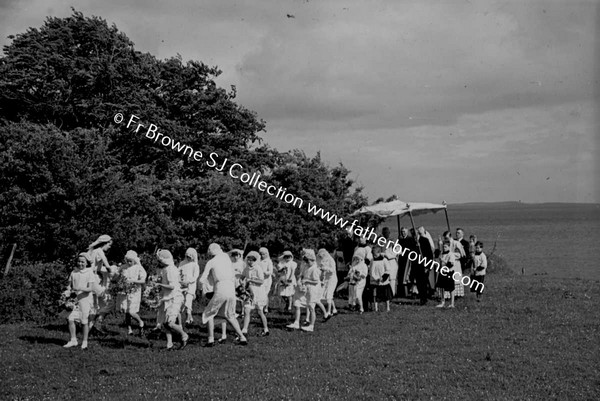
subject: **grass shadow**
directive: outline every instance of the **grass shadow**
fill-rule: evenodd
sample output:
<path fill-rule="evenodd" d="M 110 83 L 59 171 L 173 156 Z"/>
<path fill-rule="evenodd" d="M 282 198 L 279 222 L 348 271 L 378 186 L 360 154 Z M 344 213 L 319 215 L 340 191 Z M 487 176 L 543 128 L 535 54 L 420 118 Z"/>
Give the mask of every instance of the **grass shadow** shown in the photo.
<path fill-rule="evenodd" d="M 154 345 L 152 341 L 145 338 L 138 338 L 137 341 L 133 341 L 130 339 L 112 338 L 105 337 L 97 339 L 98 344 L 104 347 L 116 349 L 123 349 L 127 347 L 146 348 L 153 348 Z"/>
<path fill-rule="evenodd" d="M 51 344 L 58 345 L 62 346 L 62 345 L 66 344 L 66 340 L 64 339 L 48 337 L 38 336 L 19 336 L 21 337 L 17 337 L 21 340 L 26 341 L 32 344 Z"/>

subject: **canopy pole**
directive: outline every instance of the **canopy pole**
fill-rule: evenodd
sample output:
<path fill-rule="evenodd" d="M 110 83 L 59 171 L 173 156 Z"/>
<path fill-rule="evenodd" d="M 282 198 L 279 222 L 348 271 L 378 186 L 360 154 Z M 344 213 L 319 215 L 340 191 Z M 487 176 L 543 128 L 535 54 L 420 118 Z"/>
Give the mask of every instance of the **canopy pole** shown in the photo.
<path fill-rule="evenodd" d="M 397 233 L 398 233 L 397 237 L 400 238 L 400 215 L 397 215 Z"/>
<path fill-rule="evenodd" d="M 447 209 L 446 208 L 444 209 L 445 215 L 445 216 L 447 224 L 448 231 L 451 231 L 448 217 Z"/>
<path fill-rule="evenodd" d="M 413 217 L 411 212 L 409 209 L 409 215 L 411 222 L 412 227 L 415 234 L 415 236 L 414 240 L 416 241 L 420 255 L 422 255 L 420 244 L 417 237 L 417 232 L 414 223 Z"/>

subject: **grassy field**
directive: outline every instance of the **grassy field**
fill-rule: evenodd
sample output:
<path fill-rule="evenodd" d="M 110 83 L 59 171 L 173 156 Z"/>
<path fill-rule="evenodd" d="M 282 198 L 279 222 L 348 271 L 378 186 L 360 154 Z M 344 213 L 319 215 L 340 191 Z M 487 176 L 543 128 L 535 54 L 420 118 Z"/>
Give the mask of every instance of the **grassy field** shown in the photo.
<path fill-rule="evenodd" d="M 434 301 L 423 308 L 408 300 L 393 304 L 391 312 L 357 314 L 344 311 L 326 323 L 318 323 L 314 333 L 292 332 L 283 329 L 291 316 L 274 311 L 269 316 L 272 335 L 264 338 L 256 336 L 260 330 L 257 319 L 251 326 L 249 347 L 229 343 L 210 348 L 200 347 L 206 339 L 206 329 L 195 324 L 190 327 L 191 343 L 184 351 L 166 352 L 164 340 L 150 342 L 136 337 L 127 337 L 118 316 L 108 319 L 110 334 L 104 338 L 92 337 L 89 350 L 61 348 L 68 339 L 67 326 L 61 321 L 43 327 L 30 324 L 0 326 L 0 400 L 87 399 L 297 399 L 506 400 L 551 399 L 596 400 L 600 398 L 600 281 L 554 279 L 543 276 L 516 276 L 493 274 L 486 281 L 486 300 L 477 304 L 472 293 L 457 302 L 457 309 L 436 310 Z"/>

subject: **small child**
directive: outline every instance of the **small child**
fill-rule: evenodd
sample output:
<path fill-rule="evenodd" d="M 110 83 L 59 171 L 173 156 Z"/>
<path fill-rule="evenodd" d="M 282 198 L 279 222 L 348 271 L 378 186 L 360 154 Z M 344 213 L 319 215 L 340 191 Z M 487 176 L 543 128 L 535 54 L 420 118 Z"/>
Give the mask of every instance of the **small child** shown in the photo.
<path fill-rule="evenodd" d="M 301 327 L 305 331 L 314 331 L 314 321 L 311 326 L 311 312 L 310 303 L 312 303 L 313 311 L 317 305 L 322 311 L 325 317 L 328 318 L 328 314 L 320 300 L 322 293 L 320 286 L 320 271 L 316 265 L 316 259 L 314 250 L 310 249 L 303 249 L 302 253 L 303 261 L 300 267 L 293 298 L 293 303 L 295 307 L 295 319 L 293 323 L 285 326 L 290 329 L 300 329 L 300 321 L 302 308 L 306 308 L 306 312 L 305 325 L 308 327 Z M 318 281 L 318 285 L 313 284 Z M 312 314 L 316 318 L 316 315 Z"/>
<path fill-rule="evenodd" d="M 189 324 L 193 323 L 193 316 L 192 314 L 193 302 L 196 297 L 197 283 L 200 273 L 198 262 L 198 256 L 197 251 L 193 248 L 188 248 L 185 253 L 185 257 L 179 266 L 182 291 L 184 294 L 184 307 L 186 314 L 185 324 Z"/>
<path fill-rule="evenodd" d="M 76 294 L 77 303 L 74 309 L 67 317 L 69 325 L 70 341 L 63 348 L 70 348 L 78 345 L 76 334 L 76 329 L 75 322 L 80 321 L 83 327 L 82 349 L 88 349 L 89 321 L 90 315 L 93 315 L 93 306 L 94 300 L 92 292 L 94 287 L 97 283 L 97 279 L 91 267 L 91 260 L 88 253 L 80 253 L 77 262 L 76 268 L 71 272 L 67 288 L 63 296 L 70 299 L 72 293 Z"/>
<path fill-rule="evenodd" d="M 260 262 L 262 266 L 264 273 L 264 279 L 263 286 L 265 290 L 266 294 L 266 305 L 263 312 L 268 313 L 269 301 L 269 295 L 271 291 L 273 281 L 274 269 L 273 261 L 271 260 L 269 252 L 267 248 L 261 247 L 258 252 L 261 258 Z"/>
<path fill-rule="evenodd" d="M 95 326 L 96 330 L 100 334 L 106 335 L 106 329 L 104 323 L 106 316 L 117 311 L 116 302 L 111 285 L 114 280 L 118 277 L 119 269 L 116 265 L 111 265 L 106 269 L 101 271 L 99 282 L 99 286 L 102 292 L 96 294 L 97 302 L 97 314 L 95 318 L 90 324 L 90 328 Z"/>
<path fill-rule="evenodd" d="M 367 251 L 363 248 L 357 248 L 354 253 L 351 267 L 346 278 L 349 282 L 349 307 L 351 310 L 355 310 L 358 303 L 360 314 L 364 313 L 364 310 L 362 298 L 366 283 L 366 278 L 368 274 L 368 268 L 365 262 Z"/>
<path fill-rule="evenodd" d="M 184 349 L 187 345 L 189 337 L 180 324 L 177 324 L 181 308 L 184 302 L 184 298 L 180 286 L 180 277 L 178 269 L 175 266 L 171 252 L 167 250 L 158 250 L 157 254 L 157 259 L 161 262 L 162 266 L 160 273 L 161 277 L 161 282 L 156 284 L 161 287 L 161 304 L 159 307 L 159 313 L 157 313 L 157 323 L 161 323 L 163 329 L 166 333 L 167 341 L 167 349 L 170 350 L 174 348 L 172 338 L 173 331 L 181 336 L 181 343 L 178 349 Z"/>
<path fill-rule="evenodd" d="M 319 305 L 323 312 L 326 320 L 330 317 L 321 302 L 322 295 L 321 276 L 321 271 L 317 265 L 315 252 L 311 249 L 305 250 L 303 260 L 306 265 L 306 269 L 301 280 L 306 287 L 306 302 L 310 316 L 309 325 L 301 328 L 304 331 L 313 333 L 316 320 L 316 306 Z"/>
<path fill-rule="evenodd" d="M 244 268 L 243 251 L 239 249 L 233 249 L 228 252 L 232 265 L 234 272 L 235 280 L 234 287 L 237 289 L 240 285 Z M 238 317 L 237 308 L 238 304 L 242 305 L 241 306 L 240 314 L 241 314 L 243 319 L 244 309 L 244 304 L 240 299 L 236 299 L 236 318 Z"/>
<path fill-rule="evenodd" d="M 203 310 L 208 306 L 208 304 L 214 295 L 214 284 L 213 271 L 208 276 L 206 282 L 201 283 L 202 299 Z M 227 340 L 227 334 L 226 329 L 227 321 L 223 319 L 214 317 L 215 324 L 220 324 L 221 328 L 221 336 L 219 340 L 216 341 L 220 344 L 224 344 Z"/>
<path fill-rule="evenodd" d="M 483 289 L 484 288 L 483 283 L 485 278 L 487 267 L 487 258 L 483 250 L 483 243 L 479 240 L 475 245 L 475 254 L 473 258 L 474 279 L 471 286 L 471 292 L 476 292 L 477 302 L 481 301 Z"/>
<path fill-rule="evenodd" d="M 264 286 L 264 274 L 263 265 L 260 263 L 261 257 L 259 253 L 255 251 L 250 251 L 246 257 L 246 266 L 242 274 L 242 281 L 246 281 L 252 294 L 248 301 L 244 303 L 245 312 L 242 332 L 245 336 L 248 332 L 250 320 L 250 316 L 252 309 L 256 309 L 263 324 L 263 331 L 260 336 L 269 336 L 269 331 L 267 321 L 264 310 L 267 304 L 267 292 Z"/>
<path fill-rule="evenodd" d="M 441 289 L 441 303 L 437 307 L 442 309 L 445 305 L 445 300 L 447 296 L 452 300 L 448 308 L 454 308 L 454 280 L 452 276 L 454 272 L 455 258 L 455 254 L 450 251 L 450 242 L 444 242 L 442 246 L 442 252 L 439 259 L 439 263 L 441 267 L 436 286 L 437 288 Z"/>
<path fill-rule="evenodd" d="M 378 311 L 378 302 L 386 302 L 386 312 L 390 312 L 390 301 L 393 295 L 390 283 L 391 283 L 389 271 L 386 271 L 387 263 L 386 265 L 381 247 L 373 247 L 373 260 L 370 266 L 370 283 L 371 291 L 370 298 L 373 304 L 375 313 Z"/>
<path fill-rule="evenodd" d="M 128 335 L 133 334 L 131 323 L 132 318 L 138 322 L 140 337 L 144 336 L 144 323 L 142 319 L 139 315 L 142 291 L 142 286 L 146 282 L 147 274 L 145 270 L 142 266 L 136 251 L 130 250 L 125 254 L 125 265 L 121 268 L 120 273 L 128 282 L 134 286 L 132 290 L 125 294 L 119 294 L 117 298 L 117 302 L 121 311 L 125 312 L 126 316 L 125 318 L 128 329 Z"/>
<path fill-rule="evenodd" d="M 279 294 L 284 300 L 287 307 L 283 306 L 289 311 L 292 311 L 293 300 L 296 284 L 295 272 L 297 268 L 297 264 L 293 259 L 293 254 L 289 251 L 285 251 L 280 259 L 278 266 L 278 286 L 277 286 Z"/>
<path fill-rule="evenodd" d="M 337 315 L 337 309 L 334 300 L 334 294 L 338 281 L 335 261 L 331 256 L 327 250 L 322 248 L 317 252 L 317 264 L 321 271 L 321 277 L 323 294 L 322 297 L 327 303 L 327 308 L 326 310 L 328 318 Z"/>

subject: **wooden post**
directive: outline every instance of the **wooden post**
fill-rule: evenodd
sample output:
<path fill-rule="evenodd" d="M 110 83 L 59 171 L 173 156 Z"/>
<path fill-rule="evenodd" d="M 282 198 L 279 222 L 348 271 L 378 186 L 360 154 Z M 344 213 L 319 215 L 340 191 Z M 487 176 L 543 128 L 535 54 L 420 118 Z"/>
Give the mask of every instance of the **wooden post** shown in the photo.
<path fill-rule="evenodd" d="M 10 269 L 12 260 L 13 258 L 17 243 L 13 243 L 11 252 L 5 267 L 4 275 L 5 277 L 8 273 Z"/>
<path fill-rule="evenodd" d="M 422 255 L 422 253 L 419 241 L 418 240 L 418 234 L 415 227 L 413 218 L 412 213 L 409 209 L 409 215 L 411 222 L 412 227 L 415 234 L 415 238 L 414 236 L 413 238 L 417 244 L 418 252 L 419 255 Z M 411 269 L 412 270 L 413 268 L 412 263 L 416 262 L 414 261 L 407 260 L 407 263 L 410 263 Z M 410 293 L 410 289 L 408 289 L 409 294 Z"/>
<path fill-rule="evenodd" d="M 444 210 L 445 214 L 445 216 L 447 224 L 448 231 L 451 231 L 448 217 L 447 208 L 447 206 Z M 446 202 L 444 200 L 442 204 L 446 206 Z"/>
<path fill-rule="evenodd" d="M 415 232 L 415 236 L 414 240 L 415 240 L 418 246 L 419 254 L 423 255 L 422 254 L 420 246 L 420 244 L 417 238 L 416 239 L 417 234 L 412 215 L 412 214 L 409 210 L 409 215 L 411 222 L 412 227 L 414 232 Z"/>

